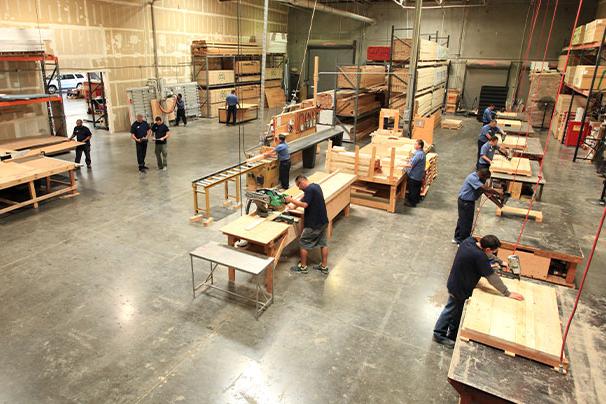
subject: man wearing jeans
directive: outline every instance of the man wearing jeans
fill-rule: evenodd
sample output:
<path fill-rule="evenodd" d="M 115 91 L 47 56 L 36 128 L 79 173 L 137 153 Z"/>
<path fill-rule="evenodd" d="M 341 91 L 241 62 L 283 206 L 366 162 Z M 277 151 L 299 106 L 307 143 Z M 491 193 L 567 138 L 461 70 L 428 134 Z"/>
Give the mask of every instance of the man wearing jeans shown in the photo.
<path fill-rule="evenodd" d="M 476 159 L 479 159 L 481 151 L 482 146 L 494 137 L 496 137 L 496 134 L 499 133 L 504 136 L 506 134 L 501 128 L 497 126 L 497 122 L 493 119 L 482 127 L 477 143 L 478 147 L 477 155 Z"/>
<path fill-rule="evenodd" d="M 237 110 L 239 103 L 237 95 L 235 90 L 232 90 L 230 94 L 226 98 L 227 115 L 226 120 L 226 126 L 229 126 L 230 121 L 230 117 L 234 117 L 232 122 L 235 127 L 236 123 L 236 118 Z"/>
<path fill-rule="evenodd" d="M 155 118 L 155 122 L 152 127 L 152 131 L 154 135 L 155 145 L 155 153 L 157 161 L 158 169 L 166 171 L 167 169 L 167 140 L 170 136 L 170 132 L 168 126 L 163 123 L 162 118 L 159 116 Z"/>
<path fill-rule="evenodd" d="M 151 129 L 148 123 L 144 119 L 143 114 L 137 114 L 135 122 L 131 125 L 131 129 L 130 131 L 132 140 L 135 141 L 138 166 L 141 173 L 143 173 L 149 168 L 145 166 L 145 160 L 148 142 L 148 137 L 149 139 L 151 133 Z"/>
<path fill-rule="evenodd" d="M 436 322 L 433 333 L 433 340 L 450 348 L 454 347 L 465 300 L 469 298 L 481 277 L 486 277 L 489 283 L 503 295 L 518 300 L 524 300 L 522 295 L 514 292 L 510 292 L 506 286 L 492 268 L 490 258 L 497 253 L 500 246 L 500 241 L 495 235 L 485 235 L 479 242 L 470 236 L 461 243 L 454 259 L 447 283 L 449 297 L 446 305 Z"/>
<path fill-rule="evenodd" d="M 426 157 L 423 149 L 424 145 L 424 141 L 420 139 L 417 139 L 415 145 L 415 151 L 413 157 L 410 162 L 406 167 L 408 186 L 408 191 L 407 206 L 415 207 L 420 200 L 421 196 L 421 192 L 422 182 L 425 175 Z"/>
<path fill-rule="evenodd" d="M 328 276 L 329 270 L 327 264 L 328 250 L 326 233 L 328 222 L 327 212 L 324 197 L 320 185 L 313 183 L 309 183 L 308 179 L 302 175 L 298 175 L 295 180 L 297 187 L 304 192 L 304 196 L 300 201 L 289 197 L 285 198 L 286 202 L 304 208 L 304 228 L 299 239 L 300 247 L 300 262 L 291 268 L 292 271 L 300 273 L 307 273 L 308 269 L 307 265 L 308 251 L 319 246 L 321 250 L 322 263 L 315 266 L 313 268 Z"/>
<path fill-rule="evenodd" d="M 85 161 L 87 168 L 91 168 L 90 141 L 92 134 L 88 127 L 84 126 L 82 120 L 78 119 L 74 128 L 73 133 L 69 140 L 73 140 L 74 136 L 78 142 L 81 142 L 85 144 L 76 147 L 76 154 L 75 163 L 79 165 L 81 160 L 82 153 L 86 154 L 85 155 Z"/>
<path fill-rule="evenodd" d="M 499 192 L 485 184 L 490 177 L 490 171 L 487 169 L 479 169 L 466 177 L 463 185 L 460 190 L 458 198 L 458 219 L 454 237 L 452 241 L 455 244 L 460 244 L 471 235 L 475 209 L 475 202 L 480 198 L 483 193 L 499 195 Z"/>

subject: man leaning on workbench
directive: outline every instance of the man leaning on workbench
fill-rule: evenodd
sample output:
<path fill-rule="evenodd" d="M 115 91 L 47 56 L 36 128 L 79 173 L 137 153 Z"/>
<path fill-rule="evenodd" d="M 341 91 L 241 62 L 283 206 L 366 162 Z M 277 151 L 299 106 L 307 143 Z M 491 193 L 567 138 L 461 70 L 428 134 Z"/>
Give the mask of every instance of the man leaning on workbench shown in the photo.
<path fill-rule="evenodd" d="M 489 141 L 499 133 L 502 135 L 507 135 L 501 128 L 497 126 L 497 121 L 493 119 L 488 123 L 481 128 L 480 134 L 478 138 L 478 145 L 477 156 L 476 160 L 480 158 L 481 148 Z"/>
<path fill-rule="evenodd" d="M 485 277 L 491 285 L 497 289 L 502 295 L 518 300 L 525 300 L 522 295 L 514 292 L 510 292 L 493 268 L 495 259 L 501 265 L 506 267 L 507 264 L 497 259 L 496 255 L 501 244 L 499 239 L 493 235 L 487 235 L 476 241 L 473 237 L 469 237 L 460 244 L 454 259 L 447 282 L 449 298 L 435 325 L 433 333 L 433 340 L 450 348 L 454 347 L 465 301 L 472 295 L 473 291 L 481 277 Z"/>
<path fill-rule="evenodd" d="M 313 268 L 328 276 L 329 270 L 327 264 L 328 253 L 327 238 L 326 232 L 329 221 L 328 219 L 324 196 L 320 185 L 311 182 L 303 175 L 298 175 L 295 180 L 297 187 L 305 193 L 301 200 L 296 200 L 289 196 L 285 198 L 285 202 L 294 204 L 295 206 L 304 208 L 304 227 L 299 240 L 300 246 L 300 262 L 291 268 L 292 271 L 300 273 L 307 273 L 308 269 L 307 262 L 309 250 L 319 247 L 321 250 L 321 263 L 314 266 Z"/>

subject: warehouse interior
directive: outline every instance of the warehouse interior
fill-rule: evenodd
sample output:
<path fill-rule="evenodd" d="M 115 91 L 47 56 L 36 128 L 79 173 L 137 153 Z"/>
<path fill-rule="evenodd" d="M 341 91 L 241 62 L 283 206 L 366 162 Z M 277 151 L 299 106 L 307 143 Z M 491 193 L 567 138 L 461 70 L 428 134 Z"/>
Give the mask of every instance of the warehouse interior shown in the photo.
<path fill-rule="evenodd" d="M 605 239 L 601 232 L 606 214 L 606 81 L 606 0 L 22 0 L 2 0 L 0 4 L 0 236 L 0 345 L 4 347 L 0 370 L 0 402 L 255 403 L 542 403 L 547 402 L 598 403 L 606 401 Z"/>

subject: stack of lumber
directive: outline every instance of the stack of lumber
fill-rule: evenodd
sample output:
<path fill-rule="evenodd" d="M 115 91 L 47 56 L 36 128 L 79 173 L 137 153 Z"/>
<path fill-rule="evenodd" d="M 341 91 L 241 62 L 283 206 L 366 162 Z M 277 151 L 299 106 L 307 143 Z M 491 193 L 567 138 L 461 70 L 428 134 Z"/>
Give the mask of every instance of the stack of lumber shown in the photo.
<path fill-rule="evenodd" d="M 440 108 L 443 106 L 443 102 L 445 97 L 445 87 L 441 87 L 436 89 L 432 92 L 432 110 L 435 110 L 436 108 Z"/>
<path fill-rule="evenodd" d="M 26 155 L 30 156 L 43 154 L 48 156 L 67 152 L 74 149 L 83 143 L 68 140 L 66 137 L 60 136 L 34 136 L 16 139 L 4 140 L 0 141 L 0 156 L 11 155 Z"/>
<path fill-rule="evenodd" d="M 503 156 L 499 155 L 495 155 L 491 164 L 490 169 L 493 172 L 498 172 L 513 175 L 531 176 L 532 172 L 529 159 L 525 158 L 514 157 L 510 160 L 508 160 Z"/>
<path fill-rule="evenodd" d="M 529 122 L 531 126 L 540 126 L 543 124 L 544 108 L 540 101 L 550 100 L 555 102 L 561 78 L 561 75 L 557 72 L 530 72 L 530 84 L 528 98 L 527 111 L 529 111 Z M 547 115 L 551 114 L 551 110 L 547 111 Z"/>
<path fill-rule="evenodd" d="M 409 75 L 409 68 L 397 68 L 392 72 L 391 85 L 391 89 L 392 93 L 406 93 L 408 89 Z"/>
<path fill-rule="evenodd" d="M 426 163 L 425 176 L 422 183 L 421 196 L 425 196 L 427 193 L 431 184 L 432 184 L 437 177 L 438 173 L 438 153 L 426 153 Z"/>
<path fill-rule="evenodd" d="M 242 41 L 241 43 L 224 41 L 202 40 L 196 40 L 192 41 L 191 48 L 192 56 L 224 55 L 228 56 L 247 55 L 261 55 L 262 51 L 261 47 L 257 45 L 257 44 L 252 36 L 248 41 Z"/>
<path fill-rule="evenodd" d="M 425 39 L 420 39 L 419 56 L 419 61 L 428 61 L 445 60 L 447 57 L 447 51 L 445 47 L 436 43 L 436 42 Z M 410 60 L 412 44 L 411 39 L 406 39 L 396 38 L 394 39 L 392 60 L 396 62 L 406 62 Z"/>
<path fill-rule="evenodd" d="M 338 67 L 337 86 L 339 88 L 369 88 L 371 87 L 385 85 L 386 81 L 385 69 L 384 66 L 370 65 L 365 65 L 361 66 L 342 66 Z"/>
<path fill-rule="evenodd" d="M 372 93 L 359 93 L 356 97 L 355 91 L 344 91 L 337 93 L 336 114 L 340 116 L 353 117 L 356 115 L 360 115 L 376 109 L 380 108 L 381 104 L 376 98 L 376 95 Z M 356 104 L 356 98 L 357 96 L 357 111 L 355 110 Z"/>
<path fill-rule="evenodd" d="M 433 108 L 432 105 L 433 100 L 433 96 L 431 92 L 424 94 L 415 98 L 415 115 L 421 116 L 425 116 L 431 112 Z"/>
<path fill-rule="evenodd" d="M 394 94 L 392 93 L 390 97 L 389 104 L 389 108 L 392 109 L 398 110 L 401 116 L 405 116 L 407 94 L 406 93 L 398 94 Z"/>
<path fill-rule="evenodd" d="M 447 93 L 446 108 L 445 112 L 450 113 L 455 113 L 457 109 L 460 95 L 461 92 L 460 89 L 448 89 Z"/>
<path fill-rule="evenodd" d="M 447 70 L 447 66 L 440 66 L 434 67 L 428 66 L 430 67 L 419 67 L 417 71 L 417 91 L 421 91 L 425 89 L 433 87 L 438 86 L 446 82 Z"/>
<path fill-rule="evenodd" d="M 510 149 L 519 149 L 523 150 L 527 148 L 527 137 L 525 136 L 507 135 L 504 141 L 500 144 L 504 147 Z"/>
<path fill-rule="evenodd" d="M 377 117 L 373 115 L 374 116 L 369 116 L 359 121 L 358 120 L 354 131 L 353 125 L 344 124 L 345 127 L 350 127 L 349 135 L 351 140 L 352 139 L 360 140 L 374 132 L 378 127 Z"/>
<path fill-rule="evenodd" d="M 463 125 L 463 121 L 462 120 L 454 119 L 446 118 L 448 119 L 442 119 L 441 122 L 441 127 L 445 129 L 451 129 L 456 130 L 460 129 Z"/>

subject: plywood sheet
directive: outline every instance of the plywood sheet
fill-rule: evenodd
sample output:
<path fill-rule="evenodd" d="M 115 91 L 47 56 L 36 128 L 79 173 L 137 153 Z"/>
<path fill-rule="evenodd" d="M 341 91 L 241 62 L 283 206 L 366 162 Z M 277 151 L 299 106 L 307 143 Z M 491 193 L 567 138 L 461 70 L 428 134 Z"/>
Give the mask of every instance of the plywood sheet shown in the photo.
<path fill-rule="evenodd" d="M 491 164 L 490 169 L 493 172 L 497 172 L 509 174 L 513 175 L 530 176 L 532 175 L 532 172 L 530 164 L 530 160 L 528 158 L 514 157 L 510 160 L 508 160 L 503 156 L 495 155 Z"/>
<path fill-rule="evenodd" d="M 17 139 L 13 139 L 6 141 L 0 141 L 0 148 L 8 150 L 21 150 L 44 146 L 59 143 L 66 141 L 66 138 L 61 136 L 33 136 L 29 137 Z"/>
<path fill-rule="evenodd" d="M 554 367 L 559 366 L 559 357 L 562 340 L 562 335 L 555 289 L 550 286 L 532 283 L 532 282 L 503 279 L 510 291 L 521 293 L 524 297 L 525 301 L 518 301 L 501 295 L 485 282 L 479 283 L 466 305 L 465 315 L 460 332 L 461 337 L 479 342 L 508 352 L 520 356 L 538 361 Z"/>
<path fill-rule="evenodd" d="M 526 149 L 527 147 L 527 137 L 525 136 L 507 135 L 502 143 L 502 144 L 505 148 L 514 149 Z"/>
<path fill-rule="evenodd" d="M 266 104 L 269 108 L 282 107 L 286 104 L 286 99 L 283 88 L 277 87 L 272 87 L 270 88 L 265 88 L 264 92 L 265 94 Z"/>
<path fill-rule="evenodd" d="M 521 275 L 535 279 L 546 280 L 548 273 L 551 260 L 550 258 L 538 256 L 530 252 L 526 252 L 518 250 L 515 254 L 519 257 L 521 269 Z M 505 248 L 500 248 L 497 254 L 499 258 L 507 262 L 507 257 L 513 254 L 513 251 Z"/>

